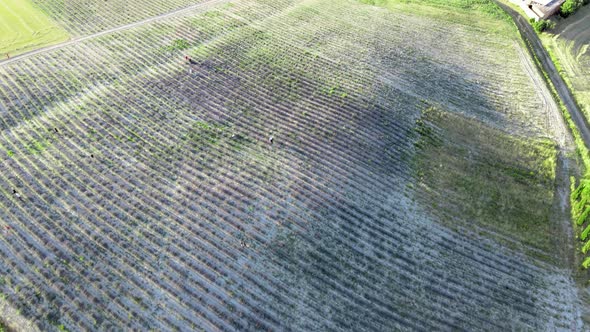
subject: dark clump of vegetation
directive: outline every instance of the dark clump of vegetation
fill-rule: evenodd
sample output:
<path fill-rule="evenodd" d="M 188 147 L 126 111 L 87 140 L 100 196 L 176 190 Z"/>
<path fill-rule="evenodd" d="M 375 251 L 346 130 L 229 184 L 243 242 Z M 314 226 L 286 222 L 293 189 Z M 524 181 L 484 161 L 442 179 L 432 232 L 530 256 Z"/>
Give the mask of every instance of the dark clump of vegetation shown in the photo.
<path fill-rule="evenodd" d="M 573 14 L 581 7 L 586 4 L 590 3 L 590 0 L 566 0 L 562 5 L 560 9 L 560 15 L 563 17 L 567 17 Z"/>
<path fill-rule="evenodd" d="M 539 33 L 543 32 L 544 31 L 553 29 L 555 26 L 555 22 L 553 22 L 549 20 L 543 20 L 535 21 L 535 19 L 530 19 L 530 22 L 534 29 Z"/>

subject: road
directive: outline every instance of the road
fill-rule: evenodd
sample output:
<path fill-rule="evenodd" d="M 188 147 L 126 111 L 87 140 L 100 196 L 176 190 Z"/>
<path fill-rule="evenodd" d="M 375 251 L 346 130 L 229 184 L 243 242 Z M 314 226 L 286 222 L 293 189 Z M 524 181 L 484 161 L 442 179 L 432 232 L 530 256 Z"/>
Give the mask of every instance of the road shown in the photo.
<path fill-rule="evenodd" d="M 554 64 L 535 31 L 533 29 L 529 22 L 516 11 L 507 5 L 496 0 L 494 0 L 505 12 L 511 16 L 516 25 L 530 52 L 534 53 L 539 60 L 541 65 L 556 89 L 558 96 L 562 101 L 579 131 L 586 146 L 590 150 L 590 128 L 585 118 L 579 108 L 571 92 L 566 84 L 563 80 Z"/>
<path fill-rule="evenodd" d="M 0 60 L 0 67 L 8 64 L 17 61 L 33 56 L 49 52 L 73 45 L 81 42 L 94 39 L 106 35 L 130 29 L 137 27 L 160 20 L 172 17 L 193 10 L 201 8 L 205 8 L 212 5 L 228 2 L 231 0 L 204 0 L 206 1 L 196 4 L 175 10 L 125 25 L 106 30 L 93 34 L 69 40 L 69 41 L 45 47 L 39 49 L 14 56 L 9 59 Z"/>

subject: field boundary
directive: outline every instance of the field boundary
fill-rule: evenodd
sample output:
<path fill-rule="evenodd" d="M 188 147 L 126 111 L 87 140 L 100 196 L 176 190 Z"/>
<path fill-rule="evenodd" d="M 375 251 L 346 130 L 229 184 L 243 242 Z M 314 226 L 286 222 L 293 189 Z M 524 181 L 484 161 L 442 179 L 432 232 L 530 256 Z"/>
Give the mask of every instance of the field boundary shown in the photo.
<path fill-rule="evenodd" d="M 193 5 L 175 10 L 156 16 L 151 17 L 143 20 L 124 25 L 89 35 L 73 39 L 68 41 L 27 52 L 14 56 L 9 59 L 0 60 L 0 67 L 32 56 L 56 50 L 85 41 L 95 39 L 105 35 L 127 30 L 147 24 L 160 20 L 176 16 L 189 11 L 228 2 L 231 0 L 206 0 L 206 1 Z"/>
<path fill-rule="evenodd" d="M 583 170 L 581 176 L 583 179 L 587 174 L 590 163 L 589 157 L 590 143 L 590 126 L 569 86 L 559 72 L 551 56 L 532 27 L 522 16 L 519 12 L 498 0 L 493 0 L 512 17 L 517 28 L 528 49 L 535 61 L 561 110 L 571 132 L 574 138 L 575 146 L 581 160 Z M 578 228 L 574 220 L 579 219 L 581 211 L 579 205 L 574 196 L 584 189 L 584 185 L 582 182 L 578 188 L 575 178 L 577 177 L 572 176 L 570 182 L 570 201 L 568 205 L 570 210 L 571 228 L 573 232 L 578 233 Z M 590 259 L 583 256 L 578 259 L 574 258 L 572 268 L 577 270 L 578 264 L 586 266 Z M 579 258 L 580 245 L 575 245 L 573 256 Z M 566 255 L 565 258 L 572 259 L 572 255 Z"/>
<path fill-rule="evenodd" d="M 510 7 L 497 0 L 493 0 L 511 16 L 522 37 L 526 44 L 528 49 L 537 60 L 542 69 L 546 74 L 547 78 L 553 85 L 558 98 L 560 99 L 570 115 L 576 126 L 580 134 L 586 148 L 589 149 L 590 145 L 590 127 L 581 112 L 571 92 L 557 70 L 548 53 L 545 49 L 540 40 L 530 25 L 520 14 Z"/>

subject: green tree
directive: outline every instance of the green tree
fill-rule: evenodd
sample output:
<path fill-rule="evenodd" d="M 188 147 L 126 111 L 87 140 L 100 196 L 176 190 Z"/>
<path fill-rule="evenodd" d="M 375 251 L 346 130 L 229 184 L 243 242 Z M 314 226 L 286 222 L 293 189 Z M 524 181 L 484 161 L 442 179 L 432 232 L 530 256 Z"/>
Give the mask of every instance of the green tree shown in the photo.
<path fill-rule="evenodd" d="M 560 15 L 563 17 L 567 17 L 571 15 L 577 11 L 583 4 L 587 3 L 587 1 L 581 0 L 566 0 L 562 5 L 560 9 Z"/>
<path fill-rule="evenodd" d="M 534 29 L 539 33 L 540 33 L 547 30 L 553 29 L 555 26 L 555 22 L 549 21 L 551 20 L 542 20 L 536 21 L 532 18 L 530 21 Z"/>

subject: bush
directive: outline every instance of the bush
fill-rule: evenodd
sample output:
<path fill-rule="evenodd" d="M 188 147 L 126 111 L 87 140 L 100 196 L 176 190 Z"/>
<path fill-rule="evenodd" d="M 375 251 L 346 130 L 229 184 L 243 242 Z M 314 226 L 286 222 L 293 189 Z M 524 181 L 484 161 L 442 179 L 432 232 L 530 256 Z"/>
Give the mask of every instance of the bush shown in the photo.
<path fill-rule="evenodd" d="M 588 3 L 590 1 L 586 0 L 566 0 L 562 5 L 560 9 L 560 15 L 563 17 L 567 17 L 573 14 L 582 6 Z"/>
<path fill-rule="evenodd" d="M 536 21 L 532 19 L 530 20 L 531 24 L 536 31 L 540 33 L 541 32 L 552 29 L 555 27 L 555 23 L 549 20 L 542 20 Z"/>
<path fill-rule="evenodd" d="M 189 42 L 183 39 L 177 39 L 173 41 L 172 40 L 172 44 L 164 47 L 163 48 L 164 51 L 172 52 L 178 50 L 184 50 L 190 48 L 191 46 Z"/>

